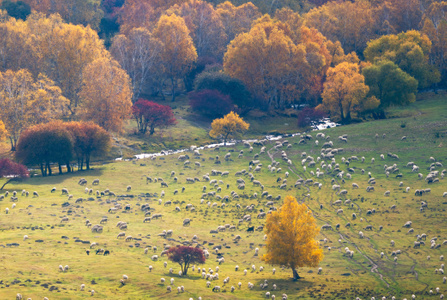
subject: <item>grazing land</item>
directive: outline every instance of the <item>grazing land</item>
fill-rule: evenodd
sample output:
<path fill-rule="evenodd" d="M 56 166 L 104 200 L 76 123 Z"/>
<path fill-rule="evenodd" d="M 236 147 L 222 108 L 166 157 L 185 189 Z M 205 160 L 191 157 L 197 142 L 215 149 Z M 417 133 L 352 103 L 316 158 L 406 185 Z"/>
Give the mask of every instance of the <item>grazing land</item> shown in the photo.
<path fill-rule="evenodd" d="M 436 299 L 447 293 L 442 256 L 447 256 L 447 230 L 446 226 L 447 186 L 444 176 L 447 162 L 447 108 L 444 97 L 438 96 L 412 104 L 406 108 L 390 112 L 395 118 L 340 127 L 283 139 L 201 150 L 160 157 L 118 162 L 97 166 L 93 170 L 49 177 L 34 177 L 22 182 L 7 185 L 0 203 L 0 294 L 2 299 L 14 299 L 17 293 L 31 299 L 144 299 L 149 297 L 188 299 L 257 299 L 266 298 L 266 291 L 280 299 L 284 293 L 291 299 L 366 299 L 386 297 L 426 299 Z M 265 240 L 262 227 L 266 219 L 257 217 L 260 212 L 278 208 L 286 195 L 292 195 L 309 206 L 322 229 L 318 237 L 324 250 L 321 275 L 316 268 L 303 268 L 298 271 L 302 279 L 293 283 L 291 270 L 265 264 L 259 259 L 264 253 Z M 198 265 L 185 276 L 179 276 L 180 266 L 169 261 L 162 252 L 166 247 L 180 244 L 197 245 L 209 251 L 209 257 L 204 265 Z M 215 280 L 203 279 L 199 267 L 209 274 L 209 267 L 216 273 L 217 265 L 219 277 Z M 95 254 L 98 249 L 110 250 L 110 255 Z M 104 226 L 101 232 L 91 232 L 94 225 Z M 118 221 L 127 222 L 127 228 L 117 228 Z M 182 226 L 185 218 L 191 219 L 190 226 Z M 162 236 L 164 230 L 172 230 L 172 235 Z M 220 292 L 212 292 L 213 286 L 221 286 Z M 263 290 L 260 286 L 266 280 L 269 286 Z M 60 271 L 59 266 L 68 266 L 68 271 Z M 184 286 L 184 292 L 177 293 L 178 286 Z M 120 281 L 124 274 L 128 276 L 123 285 Z M 151 210 L 141 210 L 147 202 Z M 120 232 L 125 232 L 124 238 L 116 238 Z M 243 220 L 246 215 L 251 215 L 251 221 Z M 253 289 L 248 288 L 248 282 L 255 284 Z M 28 191 L 30 196 L 22 195 L 22 190 Z M 167 286 L 172 286 L 172 293 L 167 292 Z M 83 177 L 87 184 L 78 184 Z M 255 232 L 246 232 L 253 225 Z M 228 277 L 230 281 L 224 285 L 223 280 Z M 64 187 L 69 194 L 61 193 Z"/>

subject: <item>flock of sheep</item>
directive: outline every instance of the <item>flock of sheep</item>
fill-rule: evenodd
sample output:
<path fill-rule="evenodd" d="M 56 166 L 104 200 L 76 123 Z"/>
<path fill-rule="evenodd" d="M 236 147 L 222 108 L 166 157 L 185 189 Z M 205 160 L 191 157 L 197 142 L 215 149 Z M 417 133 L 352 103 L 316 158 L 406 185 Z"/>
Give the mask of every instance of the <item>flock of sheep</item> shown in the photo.
<path fill-rule="evenodd" d="M 231 243 L 239 244 L 253 232 L 262 232 L 267 214 L 278 209 L 284 196 L 291 194 L 310 207 L 321 226 L 321 243 L 326 255 L 340 254 L 340 259 L 352 259 L 367 255 L 347 233 L 356 230 L 358 240 L 367 240 L 387 229 L 386 221 L 379 225 L 370 223 L 370 219 L 382 210 L 378 208 L 362 209 L 356 195 L 357 190 L 364 189 L 372 199 L 383 199 L 392 198 L 395 192 L 390 188 L 396 180 L 400 180 L 397 187 L 406 196 L 415 198 L 420 204 L 417 210 L 423 214 L 430 206 L 426 197 L 433 192 L 426 185 L 442 185 L 446 172 L 441 161 L 431 157 L 427 158 L 428 165 L 404 162 L 394 153 L 380 154 L 367 160 L 364 156 L 346 155 L 349 151 L 335 145 L 349 147 L 348 135 L 343 135 L 334 140 L 322 133 L 315 134 L 307 134 L 288 140 L 244 142 L 242 149 L 228 152 L 223 148 L 200 150 L 192 146 L 190 152 L 173 157 L 151 158 L 132 162 L 129 168 L 146 168 L 148 173 L 142 176 L 142 180 L 120 188 L 105 187 L 101 179 L 87 180 L 83 177 L 77 181 L 79 188 L 54 187 L 48 192 L 57 194 L 71 205 L 82 205 L 101 201 L 103 217 L 92 223 L 87 219 L 82 222 L 93 235 L 101 235 L 113 230 L 117 240 L 121 240 L 125 243 L 134 243 L 144 257 L 151 251 L 149 272 L 160 269 L 168 276 L 175 274 L 182 278 L 182 271 L 177 272 L 164 261 L 161 268 L 161 260 L 165 259 L 168 248 L 180 244 L 201 247 L 209 261 L 214 260 L 216 267 L 191 266 L 191 270 L 203 280 L 203 286 L 215 293 L 226 291 L 235 294 L 242 289 L 263 291 L 263 297 L 271 299 L 287 299 L 288 295 L 281 291 L 281 286 L 268 281 L 275 279 L 276 268 L 267 273 L 264 267 L 253 264 L 243 270 L 236 264 L 232 271 L 247 280 L 244 284 L 239 279 L 234 285 L 233 273 L 222 275 L 221 266 L 237 262 L 226 255 L 224 247 L 202 241 L 219 240 L 223 233 L 231 234 Z M 433 274 L 439 277 L 439 285 L 430 289 L 428 294 L 442 298 L 445 284 L 443 256 L 438 254 L 447 244 L 447 237 L 428 236 L 414 220 L 408 220 L 400 226 L 406 229 L 395 237 L 413 235 L 415 241 L 397 250 L 394 240 L 390 241 L 391 253 L 385 249 L 375 249 L 380 260 L 389 260 L 398 265 L 400 255 L 427 246 L 431 255 L 426 258 L 438 256 L 440 261 Z M 231 211 L 230 217 L 207 233 L 195 234 L 189 239 L 176 240 L 173 235 L 181 233 L 169 228 L 151 235 L 163 243 L 142 246 L 135 223 L 139 222 L 150 228 L 174 216 L 186 216 L 175 222 L 191 232 L 203 225 L 201 214 L 214 214 L 218 211 Z M 3 208 L 6 215 L 20 204 L 17 191 L 0 195 L 0 201 L 11 200 L 12 206 Z M 115 250 L 101 248 L 99 243 L 93 241 L 88 249 L 95 249 L 96 254 L 109 254 Z M 174 170 L 159 170 L 157 164 L 168 160 L 179 167 Z M 259 290 L 249 279 L 252 273 L 265 277 L 259 285 Z M 389 205 L 388 211 L 393 212 L 413 208 L 401 207 L 398 203 Z M 65 215 L 60 217 L 59 223 L 65 224 L 80 221 Z M 249 247 L 253 258 L 260 262 L 260 248 Z M 171 278 L 164 291 L 171 294 L 176 279 Z M 130 282 L 128 275 L 122 275 L 118 283 L 123 287 Z M 405 186 L 404 181 L 411 176 L 417 186 Z M 316 271 L 317 275 L 325 276 L 330 271 L 319 267 Z M 323 192 L 330 201 L 317 200 L 316 196 Z M 301 151 L 300 146 L 313 144 L 311 151 Z M 178 285 L 177 294 L 184 293 L 188 286 Z M 110 225 L 111 217 L 121 217 L 116 224 Z M 72 269 L 59 265 L 59 271 L 65 273 Z M 398 299 L 390 294 L 376 299 Z M 20 195 L 25 198 L 31 194 L 24 189 Z M 150 191 L 150 196 L 144 193 L 132 194 L 133 191 Z M 447 197 L 447 192 L 443 191 L 434 197 Z M 159 281 L 163 287 L 167 282 L 162 276 Z M 258 243 L 265 243 L 266 236 L 262 235 Z M 33 191 L 33 198 L 40 198 L 39 192 Z M 86 285 L 82 283 L 79 291 L 86 291 Z M 127 213 L 134 213 L 138 216 L 131 219 Z M 424 299 L 412 294 L 410 299 Z M 332 219 L 322 218 L 328 214 L 332 214 Z M 376 267 L 386 262 L 373 262 Z M 95 294 L 94 289 L 89 289 L 90 296 Z M 378 194 L 377 190 L 381 190 L 387 187 L 383 193 Z M 346 224 L 340 224 L 338 220 L 346 220 Z M 23 240 L 29 240 L 29 236 L 25 234 Z M 22 299 L 21 294 L 17 294 L 17 299 Z M 421 172 L 427 168 L 427 175 Z"/>

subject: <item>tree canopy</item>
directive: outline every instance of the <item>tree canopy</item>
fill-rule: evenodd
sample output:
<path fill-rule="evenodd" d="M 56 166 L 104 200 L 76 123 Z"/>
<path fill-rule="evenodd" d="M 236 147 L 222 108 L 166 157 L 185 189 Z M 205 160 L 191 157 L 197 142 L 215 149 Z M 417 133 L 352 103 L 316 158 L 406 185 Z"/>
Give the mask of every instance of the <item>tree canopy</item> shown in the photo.
<path fill-rule="evenodd" d="M 365 68 L 361 71 L 365 78 L 365 82 L 369 87 L 369 95 L 374 96 L 380 100 L 380 108 L 383 109 L 389 106 L 396 105 L 403 105 L 411 103 L 415 101 L 416 97 L 418 82 L 411 76 L 400 69 L 397 65 L 390 61 L 381 61 Z"/>
<path fill-rule="evenodd" d="M 61 90 L 54 82 L 44 75 L 40 74 L 35 81 L 32 75 L 28 70 L 21 69 L 16 72 L 9 70 L 0 73 L 0 118 L 4 123 L 11 142 L 11 149 L 15 150 L 16 144 L 22 131 L 29 126 L 57 119 L 67 115 L 69 102 L 62 94 Z"/>
<path fill-rule="evenodd" d="M 137 123 L 137 127 L 139 132 L 143 134 L 147 132 L 148 126 L 150 135 L 153 135 L 155 131 L 155 128 L 164 128 L 170 126 L 175 125 L 177 121 L 176 120 L 170 106 L 166 105 L 159 104 L 154 102 L 143 99 L 139 99 L 132 107 L 132 113 Z"/>
<path fill-rule="evenodd" d="M 181 267 L 182 276 L 186 276 L 189 268 L 191 264 L 201 264 L 205 263 L 206 259 L 203 250 L 197 247 L 183 246 L 177 245 L 179 246 L 169 248 L 167 252 L 168 259 L 179 264 Z"/>
<path fill-rule="evenodd" d="M 124 70 L 120 68 L 119 64 L 114 60 L 106 58 L 101 58 L 94 61 L 85 68 L 83 78 L 83 85 L 80 94 L 82 100 L 81 111 L 81 118 L 86 121 L 92 121 L 104 128 L 111 131 L 120 132 L 124 121 L 128 119 L 130 115 L 132 102 L 132 95 L 130 78 Z"/>
<path fill-rule="evenodd" d="M 215 138 L 219 138 L 219 137 L 223 138 L 225 145 L 228 138 L 237 138 L 241 136 L 244 132 L 248 130 L 249 124 L 244 121 L 238 114 L 232 111 L 228 114 L 222 118 L 213 120 L 211 125 L 212 129 L 209 133 L 211 137 Z"/>
<path fill-rule="evenodd" d="M 381 103 L 374 97 L 366 98 L 370 88 L 365 84 L 365 80 L 363 75 L 359 73 L 359 66 L 353 63 L 343 62 L 333 68 L 330 68 L 327 73 L 327 78 L 324 84 L 324 90 L 322 95 L 323 99 L 323 108 L 330 112 L 331 117 L 339 118 L 341 122 L 345 124 L 350 122 L 354 112 L 359 112 L 376 108 Z"/>
<path fill-rule="evenodd" d="M 174 14 L 167 16 L 165 15 L 160 18 L 154 31 L 154 36 L 160 40 L 163 45 L 163 50 L 161 51 L 160 60 L 166 78 L 171 80 L 172 90 L 172 100 L 174 102 L 177 83 L 177 79 L 183 77 L 191 68 L 193 64 L 197 59 L 197 52 L 191 37 L 190 32 L 183 18 L 179 17 Z"/>
<path fill-rule="evenodd" d="M 17 163 L 14 162 L 7 158 L 2 158 L 4 159 L 0 159 L 0 178 L 8 177 L 5 182 L 4 182 L 0 188 L 1 191 L 6 185 L 12 181 L 28 177 L 29 173 L 27 169 L 24 165 Z"/>
<path fill-rule="evenodd" d="M 393 62 L 403 70 L 412 76 L 418 81 L 418 85 L 420 89 L 428 87 L 440 81 L 440 73 L 434 66 L 429 63 L 429 54 L 431 50 L 432 44 L 428 36 L 415 30 L 411 30 L 397 35 L 387 35 L 369 42 L 367 47 L 364 52 L 365 58 L 370 62 L 374 62 L 385 59 Z"/>
<path fill-rule="evenodd" d="M 278 210 L 267 215 L 265 230 L 267 236 L 266 243 L 266 248 L 267 252 L 262 258 L 266 263 L 275 264 L 292 268 L 294 281 L 300 278 L 296 269 L 302 267 L 317 267 L 323 258 L 323 252 L 319 245 L 319 242 L 315 239 L 319 232 L 316 221 L 308 207 L 304 204 L 299 204 L 293 196 L 286 196 L 284 203 Z"/>

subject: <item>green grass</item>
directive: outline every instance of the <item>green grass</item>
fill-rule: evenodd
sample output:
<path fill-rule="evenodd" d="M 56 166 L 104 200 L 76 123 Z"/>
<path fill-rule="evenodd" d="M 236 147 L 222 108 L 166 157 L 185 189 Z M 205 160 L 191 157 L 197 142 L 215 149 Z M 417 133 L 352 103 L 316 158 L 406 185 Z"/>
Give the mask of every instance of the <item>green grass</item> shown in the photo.
<path fill-rule="evenodd" d="M 266 143 L 266 153 L 260 155 L 262 170 L 254 175 L 273 197 L 292 195 L 309 206 L 319 224 L 342 224 L 339 231 L 321 231 L 318 237 L 324 250 L 323 274 L 317 275 L 317 268 L 303 268 L 298 271 L 304 278 L 296 283 L 291 280 L 292 271 L 265 264 L 254 253 L 254 248 L 260 248 L 260 256 L 264 253 L 264 232 L 245 233 L 246 227 L 262 225 L 266 221 L 255 217 L 268 200 L 252 196 L 255 192 L 260 195 L 261 189 L 252 185 L 247 177 L 245 190 L 237 190 L 235 171 L 249 170 L 249 163 L 261 147 L 255 146 L 252 154 L 242 145 L 214 150 L 202 150 L 199 159 L 190 155 L 191 167 L 186 167 L 174 155 L 153 160 L 123 161 L 97 166 L 92 170 L 43 178 L 35 177 L 22 182 L 7 185 L 8 192 L 19 191 L 17 207 L 11 210 L 10 196 L 0 202 L 0 299 L 13 299 L 19 291 L 25 298 L 40 299 L 45 296 L 51 299 L 146 299 L 150 298 L 207 299 L 265 299 L 265 291 L 258 287 L 266 278 L 269 282 L 268 291 L 279 299 L 284 292 L 292 299 L 365 299 L 395 296 L 399 299 L 410 298 L 413 293 L 420 299 L 438 298 L 427 293 L 438 286 L 446 293 L 442 280 L 443 275 L 434 275 L 434 268 L 440 269 L 439 255 L 447 255 L 446 244 L 437 249 L 430 249 L 430 238 L 437 237 L 437 244 L 447 240 L 445 222 L 447 199 L 441 196 L 447 190 L 445 180 L 440 177 L 440 183 L 428 184 L 405 166 L 409 160 L 420 166 L 420 172 L 427 176 L 430 156 L 447 165 L 447 107 L 443 95 L 416 102 L 407 108 L 391 110 L 390 119 L 334 128 L 323 131 L 334 143 L 334 148 L 344 148 L 336 157 L 339 167 L 346 172 L 347 166 L 341 162 L 342 157 L 365 156 L 365 162 L 354 161 L 349 165 L 356 171 L 343 185 L 355 208 L 343 205 L 344 214 L 337 214 L 333 202 L 343 198 L 331 189 L 333 178 L 340 184 L 340 180 L 327 170 L 322 178 L 311 175 L 317 168 L 302 169 L 301 153 L 305 152 L 316 159 L 325 140 L 319 139 L 319 146 L 315 144 L 316 132 L 311 133 L 313 139 L 304 145 L 298 144 L 299 138 L 289 138 L 290 148 L 274 148 L 276 142 Z M 191 242 L 193 235 L 198 235 L 198 243 L 212 253 L 203 267 L 214 269 L 218 265 L 213 247 L 220 244 L 226 261 L 220 266 L 219 279 L 210 284 L 222 286 L 222 293 L 213 293 L 197 271 L 190 270 L 187 277 L 178 277 L 179 266 L 171 262 L 164 268 L 165 256 L 156 262 L 151 261 L 152 250 L 145 256 L 143 248 L 156 246 L 158 256 L 165 246 Z M 184 124 L 165 131 L 157 137 L 148 137 L 146 142 L 168 145 L 170 134 L 176 145 L 189 146 L 206 140 L 205 130 L 191 123 L 189 112 L 184 111 Z M 217 199 L 207 199 L 201 204 L 202 187 L 207 185 L 207 191 L 214 191 L 214 187 L 203 181 L 192 184 L 186 184 L 186 177 L 201 177 L 213 169 L 231 172 L 229 177 L 211 177 L 223 181 L 221 196 L 229 195 L 233 189 L 242 197 L 238 200 L 230 200 L 223 209 Z M 72 199 L 69 207 L 61 207 L 68 197 L 60 194 L 63 187 L 68 188 L 74 199 L 89 197 L 84 192 L 85 187 L 76 184 L 81 177 L 87 179 L 89 188 L 100 191 L 108 188 L 118 195 L 131 194 L 135 197 L 116 198 L 107 196 L 76 204 Z M 143 224 L 144 215 L 138 207 L 147 202 L 164 218 Z M 111 250 L 111 256 L 85 254 L 90 245 L 79 243 L 76 239 L 98 243 L 100 248 Z M 116 237 L 120 230 L 115 226 L 118 221 L 129 222 L 126 234 L 138 239 L 128 243 Z M 102 234 L 93 233 L 84 224 L 87 219 L 97 225 L 104 215 L 109 217 Z M 135 151 L 130 145 L 141 144 L 142 138 L 131 136 L 120 141 L 128 156 Z M 292 186 L 299 177 L 321 182 L 322 188 L 311 186 L 298 189 Z M 393 173 L 387 178 L 384 172 L 383 164 L 397 165 L 404 178 L 396 178 Z M 412 247 L 416 234 L 427 233 L 427 245 L 416 250 Z M 116 202 L 131 205 L 131 210 L 111 214 L 107 212 Z M 160 183 L 147 183 L 143 175 L 163 178 L 170 186 L 162 189 Z M 237 225 L 237 230 L 210 234 L 210 230 L 226 224 Z M 369 171 L 376 179 L 375 192 L 365 192 Z M 281 173 L 270 173 L 267 168 L 273 159 L 280 162 Z M 284 178 L 284 171 L 290 172 L 285 190 L 279 190 L 278 176 Z M 162 201 L 176 201 L 172 206 L 158 205 L 161 190 L 167 192 Z M 431 188 L 431 193 L 420 197 L 414 196 L 414 189 Z M 20 196 L 22 189 L 39 192 L 39 198 Z M 171 228 L 175 234 L 169 239 L 160 238 L 157 234 Z M 414 233 L 407 233 L 408 229 L 401 226 L 409 219 L 413 222 Z M 238 222 L 248 212 L 253 217 L 251 224 Z M 175 279 L 172 293 L 166 293 L 166 287 L 171 277 Z M 265 267 L 264 272 L 250 272 L 252 264 Z M 294 164 L 289 167 L 281 157 L 282 150 Z M 399 249 L 401 253 L 396 264 L 390 253 Z M 183 218 L 192 218 L 191 227 L 182 227 Z M 350 259 L 344 253 L 345 246 L 356 252 Z M 59 265 L 69 265 L 70 271 L 63 273 L 58 270 Z M 119 281 L 124 273 L 130 280 L 122 287 Z M 348 134 L 348 143 L 339 142 L 338 136 Z M 184 209 L 189 202 L 197 209 L 194 213 Z M 231 161 L 223 161 L 223 156 L 232 149 Z M 399 160 L 386 157 L 388 152 L 399 154 Z M 218 154 L 223 163 L 217 166 L 212 159 Z M 187 292 L 178 294 L 175 288 L 182 284 Z M 423 212 L 419 211 L 421 200 L 429 205 Z M 244 207 L 255 204 L 255 211 L 247 212 Z M 233 237 L 239 234 L 242 238 L 239 243 L 233 243 Z M 99 186 L 90 185 L 94 178 L 100 178 Z M 223 278 L 231 277 L 230 283 L 223 287 Z M 169 175 L 172 170 L 176 172 L 178 183 Z M 70 218 L 66 224 L 59 222 L 64 215 Z M 218 203 L 218 207 L 208 207 L 207 201 Z M 6 247 L 7 243 L 19 243 L 20 247 Z M 373 231 L 363 230 L 367 224 L 373 225 Z M 247 288 L 248 281 L 255 284 L 253 291 Z M 376 214 L 366 215 L 368 209 L 376 209 Z M 81 283 L 86 284 L 86 292 L 79 291 Z M 174 195 L 183 185 L 186 192 Z M 360 185 L 359 189 L 352 189 L 353 181 Z M 359 238 L 358 231 L 363 231 L 366 238 Z M 187 134 L 196 132 L 196 141 Z M 94 298 L 87 291 L 92 289 L 96 291 Z M 269 124 L 264 131 L 271 131 L 274 126 Z M 242 158 L 237 157 L 240 150 L 245 150 Z M 403 193 L 407 186 L 411 187 L 410 193 Z M 162 277 L 168 281 L 163 285 L 159 282 Z M 388 190 L 392 193 L 388 198 L 383 195 Z M 229 292 L 232 285 L 236 287 L 235 293 Z M 371 272 L 374 265 L 378 265 L 377 272 Z M 279 287 L 271 292 L 273 282 Z M 394 248 L 389 244 L 392 239 L 396 242 Z M 281 201 L 275 201 L 275 207 L 281 206 Z M 235 264 L 240 266 L 238 273 L 234 270 Z M 10 214 L 5 214 L 5 207 L 10 208 Z M 237 288 L 237 282 L 242 282 L 242 289 Z M 131 192 L 125 191 L 128 185 L 132 186 Z M 58 188 L 54 194 L 50 192 L 52 187 Z M 355 221 L 351 216 L 354 212 L 358 215 Z M 247 268 L 249 273 L 244 277 L 243 270 Z M 343 226 L 350 221 L 351 229 Z M 146 193 L 158 195 L 146 198 Z M 149 264 L 154 267 L 151 273 L 148 269 Z M 25 234 L 31 238 L 23 242 Z M 384 162 L 378 156 L 384 153 Z M 197 161 L 201 163 L 200 167 L 193 165 Z M 169 274 L 169 268 L 173 268 L 174 274 Z M 243 209 L 235 208 L 239 202 Z M 181 208 L 180 212 L 175 211 L 176 206 Z M 385 258 L 379 258 L 383 250 Z M 389 209 L 396 204 L 397 210 Z"/>

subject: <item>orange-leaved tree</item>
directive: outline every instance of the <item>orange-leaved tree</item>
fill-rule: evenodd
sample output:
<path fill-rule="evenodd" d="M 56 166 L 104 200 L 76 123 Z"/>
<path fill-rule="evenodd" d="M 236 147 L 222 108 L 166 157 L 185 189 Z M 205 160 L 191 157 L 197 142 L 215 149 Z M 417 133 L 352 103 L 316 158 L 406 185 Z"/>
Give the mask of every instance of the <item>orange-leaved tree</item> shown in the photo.
<path fill-rule="evenodd" d="M 224 144 L 226 144 L 227 139 L 230 137 L 236 138 L 243 134 L 249 127 L 249 123 L 247 123 L 235 112 L 231 111 L 231 112 L 222 118 L 213 120 L 211 125 L 212 129 L 209 133 L 211 137 L 217 138 L 220 137 L 224 139 Z"/>
<path fill-rule="evenodd" d="M 319 243 L 315 238 L 319 232 L 315 219 L 308 207 L 304 204 L 299 204 L 293 196 L 286 196 L 284 203 L 278 210 L 273 212 L 267 216 L 265 230 L 267 237 L 267 241 L 266 246 L 267 252 L 261 259 L 270 264 L 275 264 L 291 268 L 293 272 L 293 279 L 297 280 L 301 277 L 298 275 L 297 268 L 306 266 L 309 267 L 316 267 L 323 258 L 323 250 L 319 247 Z"/>

